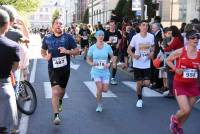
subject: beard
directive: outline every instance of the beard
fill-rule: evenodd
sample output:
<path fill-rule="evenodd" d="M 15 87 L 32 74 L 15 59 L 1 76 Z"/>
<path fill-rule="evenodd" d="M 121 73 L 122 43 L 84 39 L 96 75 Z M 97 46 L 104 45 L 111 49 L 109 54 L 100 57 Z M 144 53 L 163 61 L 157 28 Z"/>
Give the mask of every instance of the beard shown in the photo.
<path fill-rule="evenodd" d="M 54 31 L 54 33 L 58 34 L 62 34 L 63 32 L 62 28 L 56 28 Z"/>

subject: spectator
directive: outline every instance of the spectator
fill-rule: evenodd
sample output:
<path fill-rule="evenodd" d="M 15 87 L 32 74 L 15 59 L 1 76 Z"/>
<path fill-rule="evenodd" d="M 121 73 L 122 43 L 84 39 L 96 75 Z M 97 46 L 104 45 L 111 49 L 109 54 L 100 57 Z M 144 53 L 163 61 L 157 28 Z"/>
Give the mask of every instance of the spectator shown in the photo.
<path fill-rule="evenodd" d="M 8 13 L 1 9 L 0 10 L 0 54 L 1 52 L 0 61 L 0 109 L 0 133 L 3 134 L 11 134 L 11 130 L 12 128 L 16 128 L 18 124 L 18 118 L 16 100 L 14 90 L 11 82 L 10 81 L 10 74 L 11 70 L 14 71 L 18 68 L 19 64 L 19 45 L 15 42 L 5 37 L 5 34 L 8 30 L 10 25 L 9 24 L 9 17 Z"/>

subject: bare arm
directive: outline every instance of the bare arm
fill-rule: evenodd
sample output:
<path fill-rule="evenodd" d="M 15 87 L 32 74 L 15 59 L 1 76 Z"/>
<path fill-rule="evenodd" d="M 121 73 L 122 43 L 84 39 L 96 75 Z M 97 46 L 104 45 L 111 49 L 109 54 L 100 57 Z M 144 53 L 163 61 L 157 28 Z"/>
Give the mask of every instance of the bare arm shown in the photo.
<path fill-rule="evenodd" d="M 93 61 L 91 57 L 87 56 L 87 60 L 86 60 L 89 65 L 94 66 L 94 65 Z"/>
<path fill-rule="evenodd" d="M 118 41 L 118 45 L 117 43 L 116 48 L 119 48 L 120 42 L 121 44 L 122 39 L 119 39 Z"/>
<path fill-rule="evenodd" d="M 180 49 L 178 49 L 171 53 L 168 57 L 166 62 L 169 67 L 177 73 L 180 74 L 182 74 L 182 69 L 177 69 L 175 65 L 174 66 L 173 61 L 180 57 L 182 52 L 182 48 Z"/>
<path fill-rule="evenodd" d="M 136 54 L 132 52 L 132 48 L 134 48 L 130 45 L 129 44 L 127 51 L 127 52 L 132 58 L 139 59 L 140 56 L 138 55 L 134 55 Z"/>
<path fill-rule="evenodd" d="M 48 61 L 50 60 L 52 56 L 51 55 L 51 54 L 46 51 L 48 50 L 42 49 L 41 50 L 41 54 L 44 59 Z"/>
<path fill-rule="evenodd" d="M 60 53 L 71 55 L 75 55 L 74 56 L 79 54 L 79 49 L 77 48 L 69 50 L 68 50 L 63 47 L 59 47 L 58 49 L 60 50 Z"/>
<path fill-rule="evenodd" d="M 155 49 L 155 45 L 152 45 L 151 48 L 149 56 L 150 59 L 153 59 L 153 57 Z"/>

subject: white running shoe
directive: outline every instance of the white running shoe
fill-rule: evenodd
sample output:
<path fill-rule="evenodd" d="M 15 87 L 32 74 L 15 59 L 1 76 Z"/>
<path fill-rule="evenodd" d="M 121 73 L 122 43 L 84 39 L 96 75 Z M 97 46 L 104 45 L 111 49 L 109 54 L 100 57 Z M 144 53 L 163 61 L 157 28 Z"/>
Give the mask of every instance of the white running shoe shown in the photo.
<path fill-rule="evenodd" d="M 98 105 L 96 109 L 96 112 L 102 112 L 103 110 L 102 106 L 100 105 Z"/>
<path fill-rule="evenodd" d="M 111 78 L 110 84 L 111 83 L 113 85 L 117 85 L 117 82 L 115 78 Z"/>
<path fill-rule="evenodd" d="M 143 103 L 142 99 L 139 99 L 136 104 L 136 107 L 141 108 L 142 108 L 143 104 Z"/>
<path fill-rule="evenodd" d="M 53 123 L 56 125 L 60 125 L 61 121 L 61 120 L 58 114 L 54 117 Z"/>

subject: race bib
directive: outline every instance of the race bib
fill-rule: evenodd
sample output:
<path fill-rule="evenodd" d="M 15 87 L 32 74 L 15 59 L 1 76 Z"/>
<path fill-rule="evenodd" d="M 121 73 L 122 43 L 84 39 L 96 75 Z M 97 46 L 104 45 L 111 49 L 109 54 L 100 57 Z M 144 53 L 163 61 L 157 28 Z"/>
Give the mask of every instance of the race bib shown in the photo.
<path fill-rule="evenodd" d="M 89 38 L 87 36 L 83 36 L 83 40 L 87 40 Z"/>
<path fill-rule="evenodd" d="M 67 65 L 67 61 L 66 56 L 64 56 L 60 57 L 52 58 L 53 66 L 53 68 L 59 68 Z"/>
<path fill-rule="evenodd" d="M 116 44 L 118 41 L 118 37 L 115 37 L 114 36 L 110 37 L 112 39 L 110 39 L 113 44 Z"/>
<path fill-rule="evenodd" d="M 183 78 L 198 78 L 198 73 L 196 69 L 185 69 L 183 72 Z"/>
<path fill-rule="evenodd" d="M 107 60 L 99 60 L 95 62 L 98 64 L 95 66 L 97 69 L 104 69 L 104 67 L 107 62 Z"/>

